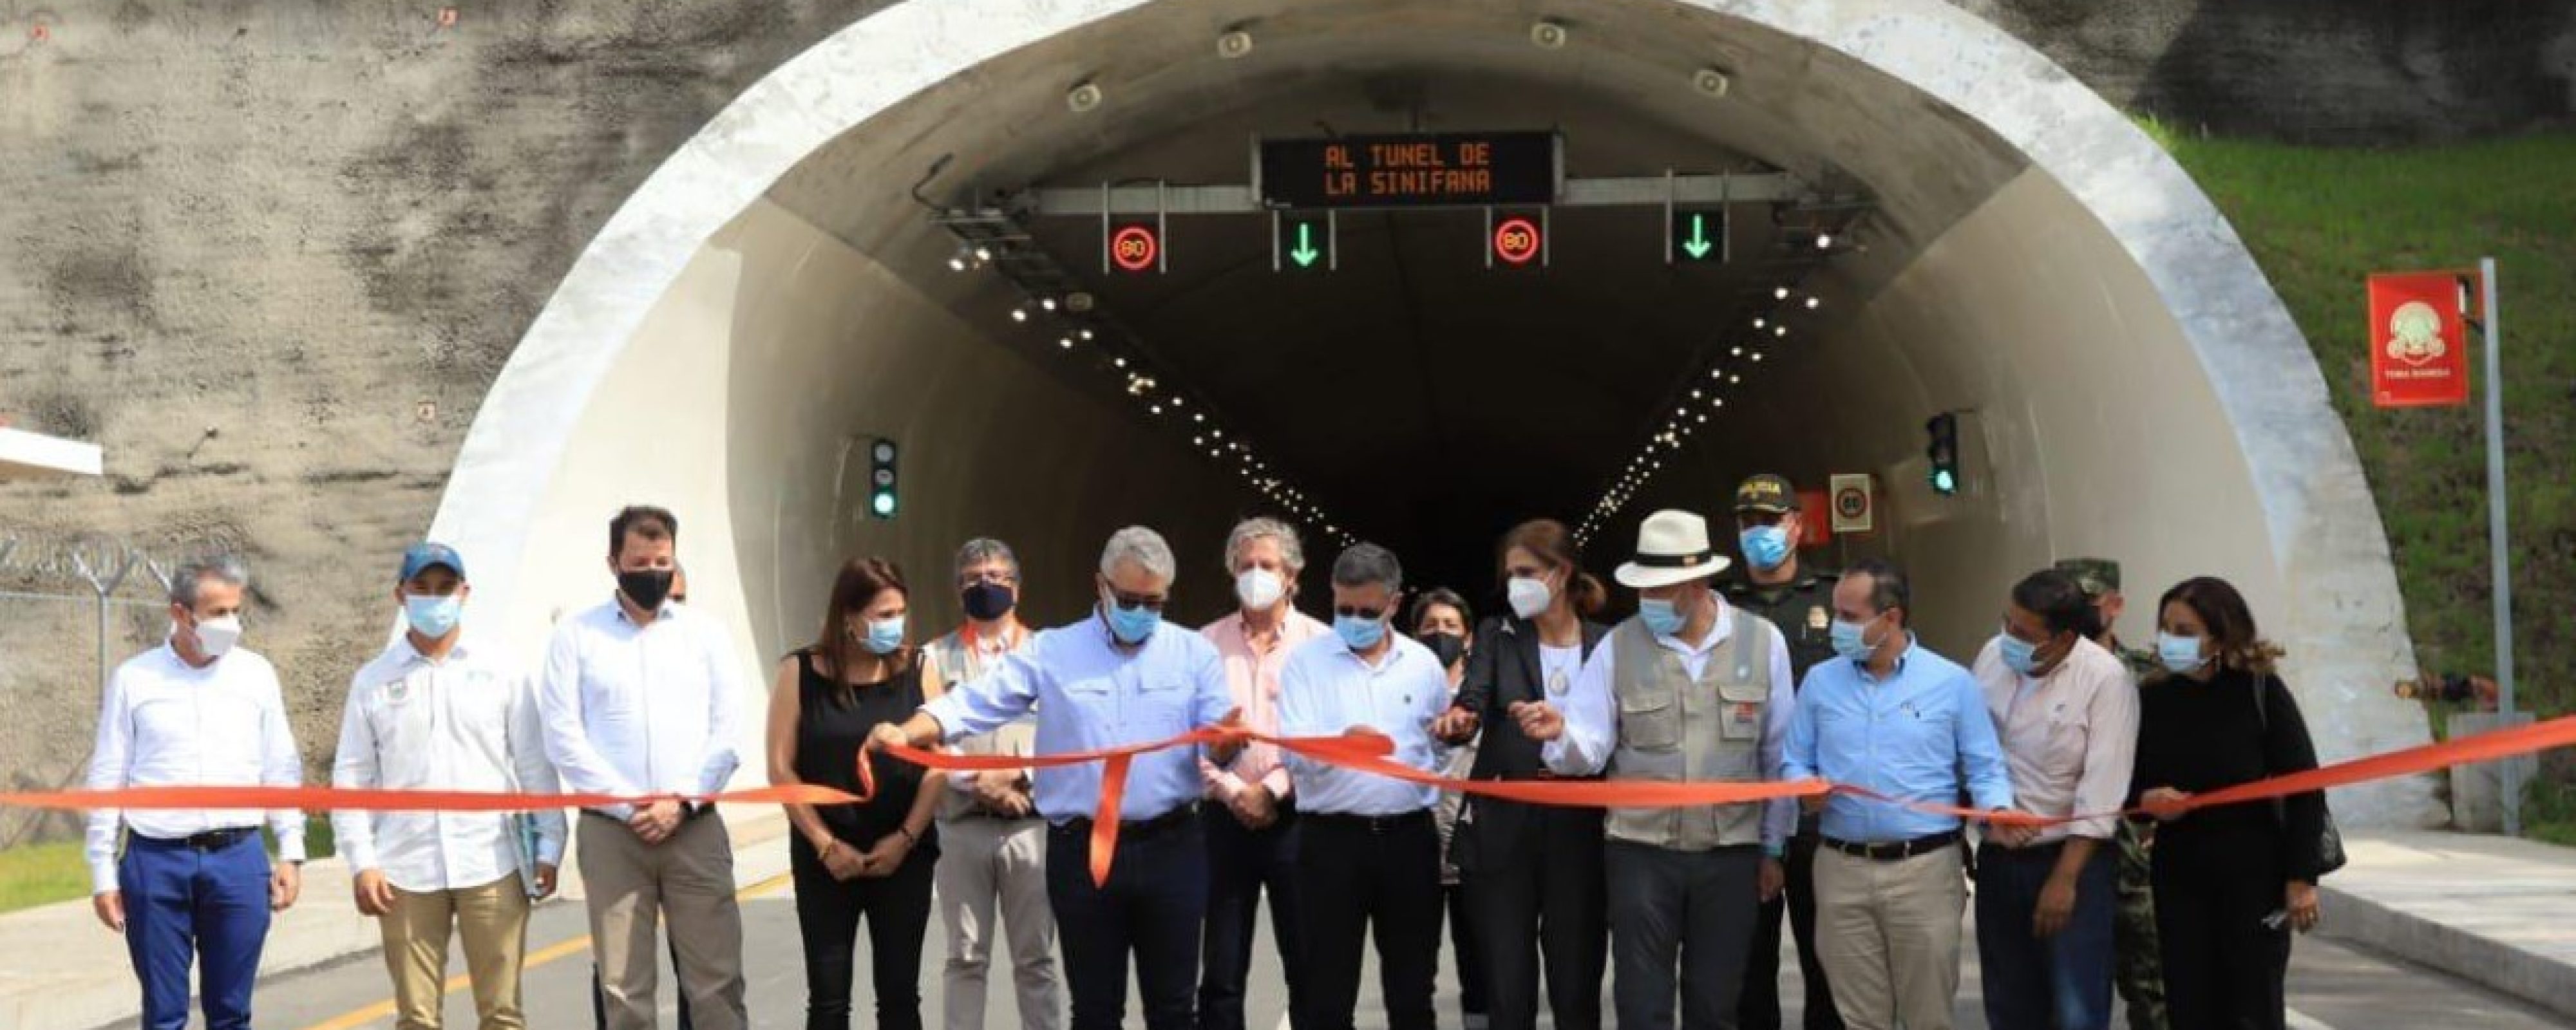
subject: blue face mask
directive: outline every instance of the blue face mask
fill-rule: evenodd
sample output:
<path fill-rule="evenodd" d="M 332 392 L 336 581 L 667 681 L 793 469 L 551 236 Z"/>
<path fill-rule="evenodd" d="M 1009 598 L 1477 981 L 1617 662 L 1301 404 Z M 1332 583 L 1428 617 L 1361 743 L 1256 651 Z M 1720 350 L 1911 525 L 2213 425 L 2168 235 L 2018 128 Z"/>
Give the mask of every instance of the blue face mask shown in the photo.
<path fill-rule="evenodd" d="M 1743 531 L 1739 539 L 1742 552 L 1754 568 L 1765 571 L 1776 569 L 1786 562 L 1790 552 L 1788 533 L 1783 526 L 1755 526 Z"/>
<path fill-rule="evenodd" d="M 1857 663 L 1866 661 L 1877 648 L 1865 640 L 1865 624 L 1836 619 L 1830 628 L 1830 642 L 1835 653 L 1841 657 Z"/>
<path fill-rule="evenodd" d="M 2157 646 L 2158 658 L 2166 669 L 2175 674 L 2190 674 L 2207 664 L 2207 659 L 2202 656 L 2202 643 L 2199 637 L 2182 637 L 2159 632 Z"/>
<path fill-rule="evenodd" d="M 907 621 L 904 616 L 896 616 L 891 618 L 869 621 L 863 643 L 867 650 L 880 656 L 892 654 L 903 646 Z"/>
<path fill-rule="evenodd" d="M 2031 676 L 2036 667 L 2035 655 L 2038 646 L 2006 634 L 1999 638 L 1999 656 L 2006 666 L 2018 675 Z"/>
<path fill-rule="evenodd" d="M 409 595 L 404 598 L 405 617 L 411 628 L 425 637 L 433 639 L 443 638 L 456 627 L 461 618 L 462 598 L 454 595 L 442 596 Z"/>
<path fill-rule="evenodd" d="M 1118 606 L 1114 600 L 1104 597 L 1103 604 L 1104 617 L 1113 635 L 1121 644 L 1132 646 L 1141 644 L 1154 634 L 1161 622 L 1160 612 L 1141 607 L 1129 608 Z"/>
<path fill-rule="evenodd" d="M 1639 613 L 1649 630 L 1659 637 L 1673 637 L 1682 631 L 1686 621 L 1672 601 L 1647 598 L 1639 601 Z"/>
<path fill-rule="evenodd" d="M 1334 629 L 1342 641 L 1353 651 L 1363 651 L 1378 645 L 1386 637 L 1386 624 L 1379 620 L 1367 620 L 1352 616 L 1337 616 L 1334 623 Z"/>

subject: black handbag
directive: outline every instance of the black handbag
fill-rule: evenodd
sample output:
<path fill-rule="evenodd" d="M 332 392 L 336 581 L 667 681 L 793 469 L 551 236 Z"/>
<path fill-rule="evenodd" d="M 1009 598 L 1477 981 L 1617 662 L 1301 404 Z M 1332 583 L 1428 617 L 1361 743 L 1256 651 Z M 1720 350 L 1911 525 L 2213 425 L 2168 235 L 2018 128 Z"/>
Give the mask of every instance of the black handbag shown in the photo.
<path fill-rule="evenodd" d="M 2311 858 L 2320 878 L 2339 870 L 2349 863 L 2337 826 L 2324 796 L 2320 791 L 2321 824 L 2317 839 L 2306 845 L 2315 848 L 2313 854 L 2304 857 Z M 2254 690 L 2254 704 L 2258 719 L 2258 731 L 2268 736 L 2268 713 L 2265 698 L 2268 693 L 2269 679 L 2256 683 Z M 2277 824 L 2286 829 L 2286 799 L 2276 797 L 2271 803 Z M 2292 846 L 2300 846 L 2297 841 Z"/>

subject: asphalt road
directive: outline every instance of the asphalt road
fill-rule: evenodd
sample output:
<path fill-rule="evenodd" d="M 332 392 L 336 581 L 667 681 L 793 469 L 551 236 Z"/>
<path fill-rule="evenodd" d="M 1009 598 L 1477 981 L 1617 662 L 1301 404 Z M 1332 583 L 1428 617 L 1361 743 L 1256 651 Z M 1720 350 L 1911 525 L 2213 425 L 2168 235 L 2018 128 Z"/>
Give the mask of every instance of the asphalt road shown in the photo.
<path fill-rule="evenodd" d="M 2457 979 L 2328 942 L 2305 938 L 2295 952 L 2291 982 L 2294 1030 L 2409 1030 L 2474 1027 L 2483 1030 L 2534 1030 L 2572 1025 Z M 256 1008 L 259 1026 L 284 1030 L 352 1030 L 393 1027 L 387 979 L 379 958 L 368 956 L 276 978 L 261 985 Z M 744 902 L 752 1025 L 767 1030 L 802 1027 L 804 983 L 792 895 L 782 882 L 751 887 Z M 577 901 L 541 906 L 532 925 L 525 987 L 530 1025 L 538 1030 L 575 1030 L 590 1025 L 589 962 L 583 914 Z M 1254 1027 L 1283 1026 L 1284 988 L 1264 930 L 1252 980 L 1250 1013 Z M 934 918 L 923 975 L 923 1017 L 928 1026 L 940 1025 L 938 960 L 943 935 Z M 1983 1029 L 1973 944 L 1967 948 L 1957 1014 L 1959 1030 Z M 997 976 L 988 1007 L 988 1026 L 1015 1027 L 1019 1020 L 1005 977 Z M 1458 1026 L 1455 980 L 1445 949 L 1439 1008 L 1442 1026 Z M 447 1026 L 474 1028 L 470 996 L 460 989 L 448 995 Z M 1363 996 L 1357 1024 L 1362 1028 L 1386 1026 L 1372 987 Z M 862 954 L 856 1025 L 874 1025 Z M 664 1027 L 675 1026 L 668 976 L 664 977 Z M 1796 977 L 1794 956 L 1783 961 L 1784 981 Z M 1132 1013 L 1128 1025 L 1142 1026 L 1141 1016 Z M 1798 991 L 1784 988 L 1783 998 L 1796 999 Z"/>

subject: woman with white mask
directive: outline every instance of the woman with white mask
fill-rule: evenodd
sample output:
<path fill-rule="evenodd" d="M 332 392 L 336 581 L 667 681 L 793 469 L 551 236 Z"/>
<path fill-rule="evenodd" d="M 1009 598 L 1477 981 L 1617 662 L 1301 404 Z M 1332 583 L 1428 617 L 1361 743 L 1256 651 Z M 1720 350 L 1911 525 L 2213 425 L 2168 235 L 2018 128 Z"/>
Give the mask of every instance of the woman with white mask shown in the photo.
<path fill-rule="evenodd" d="M 1526 1030 L 1536 1023 L 1538 985 L 1543 981 L 1555 1026 L 1563 1030 L 1595 1030 L 1602 1025 L 1599 1001 L 1607 954 L 1602 810 L 1536 806 L 1472 796 L 1458 818 L 1449 856 L 1461 873 L 1470 927 L 1484 966 L 1488 1021 L 1493 1030 Z M 1434 735 L 1461 745 L 1484 729 L 1470 777 L 1481 780 L 1554 779 L 1541 758 L 1541 744 L 1525 735 L 1508 712 L 1517 704 L 1561 700 L 1587 657 L 1609 630 L 1592 620 L 1607 596 L 1601 581 L 1584 572 L 1569 531 L 1554 520 L 1533 520 L 1509 531 L 1498 550 L 1510 615 L 1488 618 L 1477 629 L 1456 702 L 1434 725 Z"/>

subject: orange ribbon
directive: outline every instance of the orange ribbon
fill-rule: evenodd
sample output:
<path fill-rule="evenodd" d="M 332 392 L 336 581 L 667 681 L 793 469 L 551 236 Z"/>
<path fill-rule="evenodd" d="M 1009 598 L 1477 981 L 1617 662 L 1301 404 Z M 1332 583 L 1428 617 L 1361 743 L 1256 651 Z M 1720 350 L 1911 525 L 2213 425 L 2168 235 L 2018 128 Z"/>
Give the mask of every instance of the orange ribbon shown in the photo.
<path fill-rule="evenodd" d="M 1098 761 L 1105 765 L 1089 843 L 1090 872 L 1096 884 L 1106 884 L 1117 841 L 1121 800 L 1134 757 L 1171 748 L 1251 741 L 1265 742 L 1315 761 L 1434 788 L 1533 804 L 1577 807 L 1662 808 L 1751 803 L 1841 793 L 1930 813 L 2005 825 L 2044 826 L 2085 820 L 2154 814 L 2146 809 L 2052 817 L 2016 812 L 1981 812 L 1952 805 L 1898 800 L 1867 788 L 1812 779 L 1789 782 L 1657 782 L 1582 780 L 1465 780 L 1439 776 L 1391 761 L 1391 741 L 1379 735 L 1284 738 L 1213 726 L 1158 741 L 1080 752 L 1032 756 L 964 756 L 906 747 L 888 748 L 889 754 L 934 771 L 979 771 L 1058 767 Z M 701 795 L 534 794 L 460 791 L 260 786 L 174 786 L 0 794 L 0 806 L 60 809 L 282 809 L 405 812 L 448 811 L 510 812 L 683 800 L 723 803 L 830 805 L 863 803 L 876 793 L 872 773 L 864 755 L 857 766 L 863 790 L 857 794 L 810 784 L 780 785 Z M 2200 794 L 2162 811 L 2163 815 L 2313 792 L 2576 745 L 2576 716 L 2370 756 Z"/>

